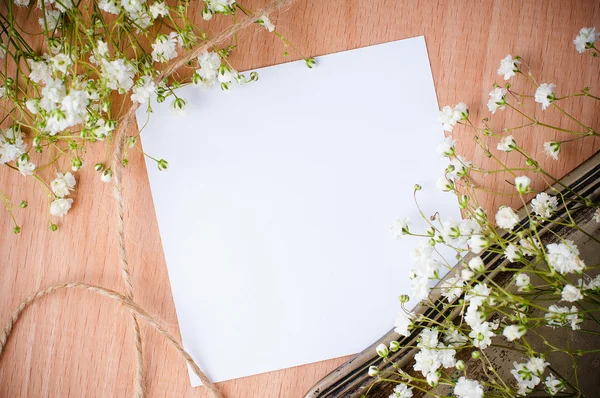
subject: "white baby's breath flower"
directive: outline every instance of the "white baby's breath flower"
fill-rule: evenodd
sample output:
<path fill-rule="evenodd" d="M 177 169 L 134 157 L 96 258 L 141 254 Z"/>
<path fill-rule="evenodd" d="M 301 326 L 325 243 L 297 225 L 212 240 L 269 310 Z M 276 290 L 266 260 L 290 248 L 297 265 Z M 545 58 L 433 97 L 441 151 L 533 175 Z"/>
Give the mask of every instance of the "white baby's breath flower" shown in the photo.
<path fill-rule="evenodd" d="M 555 141 L 551 141 L 549 142 L 545 142 L 543 145 L 544 151 L 548 157 L 550 157 L 555 160 L 558 160 L 559 153 L 561 152 L 561 145 L 559 142 Z"/>
<path fill-rule="evenodd" d="M 130 14 L 133 14 L 141 12 L 143 8 L 143 6 L 146 2 L 146 0 L 121 0 L 120 3 L 122 8 Z"/>
<path fill-rule="evenodd" d="M 579 324 L 583 322 L 582 316 L 579 313 L 577 307 L 573 306 L 569 309 L 568 307 L 563 307 L 552 304 L 548 309 L 548 311 L 545 315 L 545 319 L 549 327 L 556 327 L 565 326 L 569 324 L 572 330 L 576 330 L 580 329 Z"/>
<path fill-rule="evenodd" d="M 441 287 L 441 292 L 442 296 L 446 298 L 450 302 L 451 302 L 462 294 L 462 289 L 465 283 L 465 281 L 460 276 L 456 275 L 455 276 L 448 278 L 442 282 Z"/>
<path fill-rule="evenodd" d="M 2 164 L 14 161 L 23 154 L 25 153 L 26 149 L 26 145 L 23 139 L 22 133 L 14 128 L 10 128 L 0 133 L 0 162 Z"/>
<path fill-rule="evenodd" d="M 557 86 L 554 84 L 542 83 L 536 90 L 534 97 L 535 102 L 542 104 L 542 110 L 544 110 L 555 100 L 554 89 Z"/>
<path fill-rule="evenodd" d="M 453 136 L 448 136 L 443 139 L 436 147 L 436 151 L 440 154 L 447 157 L 453 156 L 455 153 L 455 149 L 456 141 L 451 137 Z"/>
<path fill-rule="evenodd" d="M 118 0 L 101 0 L 98 2 L 98 6 L 101 10 L 111 14 L 118 15 L 120 12 L 120 6 L 117 1 Z"/>
<path fill-rule="evenodd" d="M 498 110 L 504 110 L 506 104 L 506 100 L 505 96 L 507 93 L 507 89 L 499 87 L 495 87 L 489 94 L 490 98 L 487 105 L 489 110 L 493 115 Z"/>
<path fill-rule="evenodd" d="M 531 357 L 527 363 L 526 365 L 529 370 L 534 374 L 538 376 L 542 376 L 543 372 L 544 374 L 545 368 L 550 364 L 543 359 L 544 358 L 535 357 Z"/>
<path fill-rule="evenodd" d="M 564 243 L 555 243 L 546 245 L 547 253 L 547 261 L 549 266 L 553 269 L 562 274 L 571 273 L 581 273 L 585 268 L 585 264 L 579 257 L 579 250 L 572 240 L 565 240 Z"/>
<path fill-rule="evenodd" d="M 100 39 L 98 39 L 96 44 L 97 46 L 96 51 L 99 56 L 104 57 L 108 55 L 109 51 L 109 49 L 107 43 Z"/>
<path fill-rule="evenodd" d="M 446 329 L 444 332 L 444 337 L 443 339 L 445 344 L 449 347 L 453 347 L 458 348 L 464 346 L 468 341 L 467 337 L 465 337 L 456 327 L 451 329 Z"/>
<path fill-rule="evenodd" d="M 76 181 L 73 175 L 69 172 L 65 173 L 57 172 L 56 175 L 58 176 L 53 180 L 50 185 L 52 190 L 56 196 L 61 198 L 68 195 L 72 191 L 76 185 Z"/>
<path fill-rule="evenodd" d="M 155 91 L 157 86 L 150 76 L 141 76 L 133 87 L 131 98 L 132 102 L 137 102 L 143 104 L 147 102 Z"/>
<path fill-rule="evenodd" d="M 517 58 L 513 58 L 509 53 L 505 58 L 501 60 L 499 69 L 498 70 L 498 75 L 504 75 L 504 80 L 509 80 L 513 76 L 515 76 L 515 73 L 519 70 L 518 66 L 521 62 Z"/>
<path fill-rule="evenodd" d="M 540 193 L 531 201 L 532 209 L 537 215 L 541 217 L 548 218 L 557 210 L 558 202 L 556 197 L 551 196 L 544 192 Z"/>
<path fill-rule="evenodd" d="M 596 40 L 600 37 L 600 33 L 595 31 L 597 30 L 593 27 L 589 28 L 584 27 L 580 31 L 578 35 L 573 42 L 575 44 L 576 50 L 580 53 L 586 52 L 586 49 L 592 48 Z"/>
<path fill-rule="evenodd" d="M 490 294 L 491 290 L 486 283 L 479 283 L 471 287 L 470 291 L 468 291 L 464 299 L 469 302 L 476 307 L 480 306 L 486 301 Z"/>
<path fill-rule="evenodd" d="M 27 61 L 29 65 L 30 71 L 29 78 L 36 83 L 40 83 L 44 84 L 52 78 L 51 72 L 48 64 L 44 61 L 38 61 L 38 62 L 28 59 Z"/>
<path fill-rule="evenodd" d="M 456 120 L 454 118 L 454 113 L 453 109 L 449 106 L 446 106 L 442 108 L 442 109 L 439 113 L 439 120 L 442 124 L 443 130 L 448 132 L 452 132 L 453 128 L 456 124 Z"/>
<path fill-rule="evenodd" d="M 36 165 L 30 162 L 23 162 L 19 161 L 18 166 L 19 172 L 24 176 L 28 176 L 33 175 L 34 171 L 35 171 Z"/>
<path fill-rule="evenodd" d="M 107 87 L 113 90 L 119 90 L 119 92 L 126 92 L 130 90 L 134 83 L 135 69 L 131 62 L 125 59 L 117 59 L 112 61 L 102 60 L 102 77 L 106 82 Z"/>
<path fill-rule="evenodd" d="M 461 178 L 467 175 L 468 169 L 472 168 L 472 162 L 467 160 L 460 155 L 458 155 L 450 161 L 453 170 L 448 172 L 446 176 L 449 180 L 454 180 L 457 178 Z"/>
<path fill-rule="evenodd" d="M 459 398 L 482 398 L 484 394 L 483 388 L 478 381 L 465 378 L 463 375 L 458 380 L 454 388 L 454 394 Z"/>
<path fill-rule="evenodd" d="M 529 177 L 525 176 L 519 176 L 515 178 L 515 186 L 518 192 L 522 194 L 529 192 L 529 191 L 531 180 Z"/>
<path fill-rule="evenodd" d="M 525 335 L 527 330 L 525 326 L 523 325 L 509 325 L 504 328 L 502 333 L 505 338 L 509 341 L 513 341 L 520 338 L 524 335 Z"/>
<path fill-rule="evenodd" d="M 162 63 L 167 62 L 177 56 L 176 46 L 178 42 L 178 34 L 175 32 L 171 32 L 169 36 L 162 34 L 158 35 L 155 41 L 152 45 L 153 50 L 152 53 L 152 58 L 154 62 L 160 62 Z"/>
<path fill-rule="evenodd" d="M 471 336 L 473 345 L 481 349 L 485 349 L 491 345 L 491 338 L 495 336 L 494 330 L 494 325 L 490 322 L 483 322 L 472 327 L 472 331 L 468 334 L 470 338 Z"/>
<path fill-rule="evenodd" d="M 454 188 L 454 183 L 445 176 L 446 175 L 442 175 L 440 176 L 439 176 L 436 182 L 436 187 L 440 190 L 441 190 L 445 192 L 449 192 L 453 190 Z"/>
<path fill-rule="evenodd" d="M 25 7 L 29 6 L 30 2 L 30 0 L 14 0 L 14 4 L 20 7 Z"/>
<path fill-rule="evenodd" d="M 517 246 L 511 243 L 509 244 L 508 244 L 504 251 L 504 256 L 512 263 L 518 261 L 522 256 Z"/>
<path fill-rule="evenodd" d="M 517 381 L 518 393 L 521 396 L 527 395 L 533 388 L 540 383 L 541 379 L 530 370 L 527 367 L 527 363 L 518 363 L 514 362 L 513 364 L 514 368 L 511 372 Z"/>
<path fill-rule="evenodd" d="M 46 26 L 48 31 L 48 32 L 52 32 L 56 29 L 61 26 L 61 12 L 56 10 L 45 9 L 45 20 L 44 17 L 39 18 L 38 22 L 42 29 L 46 30 Z"/>
<path fill-rule="evenodd" d="M 561 293 L 561 297 L 563 301 L 575 302 L 576 301 L 583 299 L 583 296 L 580 290 L 576 287 L 570 284 L 566 284 L 568 285 L 565 285 Z"/>
<path fill-rule="evenodd" d="M 474 277 L 475 273 L 469 269 L 467 268 L 463 269 L 462 268 L 460 275 L 461 279 L 467 281 Z"/>
<path fill-rule="evenodd" d="M 205 0 L 208 9 L 215 13 L 226 13 L 230 11 L 235 3 L 235 0 Z"/>
<path fill-rule="evenodd" d="M 530 277 L 526 274 L 525 273 L 521 273 L 516 276 L 515 281 L 515 285 L 520 288 L 518 290 L 521 292 L 529 290 L 529 287 L 531 283 Z"/>
<path fill-rule="evenodd" d="M 406 337 L 410 336 L 410 330 L 408 330 L 412 327 L 413 321 L 413 317 L 414 317 L 412 313 L 408 313 L 404 311 L 400 311 L 395 321 L 394 326 L 394 332 Z"/>
<path fill-rule="evenodd" d="M 57 198 L 51 203 L 50 207 L 50 211 L 51 215 L 61 217 L 65 216 L 72 207 L 73 199 Z"/>
<path fill-rule="evenodd" d="M 409 387 L 405 384 L 401 383 L 396 385 L 394 389 L 392 394 L 388 397 L 391 398 L 412 398 L 413 396 L 413 391 L 412 387 Z"/>
<path fill-rule="evenodd" d="M 164 17 L 168 15 L 169 11 L 167 6 L 165 2 L 159 1 L 155 1 L 149 8 L 151 14 L 154 19 L 158 18 L 159 16 Z"/>
<path fill-rule="evenodd" d="M 269 32 L 273 32 L 275 28 L 275 26 L 271 21 L 267 15 L 262 15 L 257 21 L 259 24 L 260 25 L 266 28 Z"/>
<path fill-rule="evenodd" d="M 405 217 L 400 217 L 393 220 L 391 227 L 390 228 L 390 229 L 393 235 L 396 239 L 400 239 L 401 237 L 409 232 L 409 228 L 410 222 L 409 218 Z"/>
<path fill-rule="evenodd" d="M 472 271 L 477 272 L 483 272 L 485 268 L 485 266 L 481 257 L 477 256 L 475 257 L 474 257 L 468 262 L 468 266 Z"/>
<path fill-rule="evenodd" d="M 557 378 L 552 374 L 551 374 L 545 378 L 544 384 L 549 394 L 553 395 L 557 395 L 557 394 L 565 389 L 565 385 L 563 381 Z"/>
<path fill-rule="evenodd" d="M 468 245 L 470 249 L 474 254 L 478 254 L 482 252 L 483 250 L 489 246 L 489 242 L 485 236 L 481 235 L 472 235 L 468 242 Z"/>
<path fill-rule="evenodd" d="M 498 211 L 495 217 L 496 223 L 498 227 L 505 229 L 512 230 L 519 222 L 519 218 L 512 208 L 504 206 L 501 206 Z"/>
<path fill-rule="evenodd" d="M 512 135 L 508 135 L 510 136 L 503 137 L 497 146 L 497 149 L 501 151 L 508 152 L 512 151 L 516 145 L 516 144 Z"/>
<path fill-rule="evenodd" d="M 196 85 L 201 85 L 207 88 L 213 86 L 216 80 L 221 65 L 221 61 L 220 57 L 217 53 L 204 51 L 198 57 L 198 64 L 200 68 L 196 70 L 195 78 L 197 76 L 198 78 L 193 80 Z"/>
<path fill-rule="evenodd" d="M 129 13 L 129 17 L 131 18 L 135 25 L 135 31 L 137 35 L 144 31 L 152 24 L 153 20 L 151 15 L 144 7 L 140 10 Z"/>

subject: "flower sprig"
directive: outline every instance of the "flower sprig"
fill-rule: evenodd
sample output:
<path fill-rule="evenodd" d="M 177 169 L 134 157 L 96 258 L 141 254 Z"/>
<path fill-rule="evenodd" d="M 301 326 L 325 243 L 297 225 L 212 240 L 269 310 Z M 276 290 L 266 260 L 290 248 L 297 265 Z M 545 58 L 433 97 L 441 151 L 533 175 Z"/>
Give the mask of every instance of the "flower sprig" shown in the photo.
<path fill-rule="evenodd" d="M 440 121 L 445 131 L 452 132 L 457 128 L 471 129 L 479 150 L 498 165 L 490 171 L 477 166 L 457 153 L 456 140 L 449 135 L 435 149 L 450 162 L 439 178 L 437 188 L 456 195 L 464 218 L 457 222 L 437 213 L 429 217 L 419 206 L 418 197 L 423 187 L 415 185 L 415 204 L 429 227 L 424 231 L 412 231 L 409 218 L 399 218 L 392 223 L 391 231 L 396 237 L 411 236 L 422 240 L 422 244 L 412 251 L 413 268 L 409 274 L 411 282 L 410 296 L 400 295 L 401 309 L 395 323 L 395 333 L 415 343 L 401 346 L 397 340 L 375 348 L 382 365 L 372 365 L 368 371 L 376 383 L 395 383 L 391 397 L 412 397 L 415 390 L 427 395 L 465 398 L 526 396 L 536 392 L 551 395 L 582 396 L 577 373 L 578 357 L 600 351 L 600 347 L 587 346 L 576 348 L 563 341 L 555 342 L 543 332 L 549 328 L 563 328 L 579 334 L 598 334 L 600 306 L 600 277 L 597 264 L 586 264 L 577 245 L 565 235 L 555 231 L 573 231 L 586 237 L 592 244 L 600 245 L 600 240 L 580 225 L 582 219 L 574 213 L 592 215 L 586 222 L 600 223 L 600 203 L 597 198 L 586 197 L 563 184 L 544 169 L 536 158 L 519 145 L 517 135 L 536 126 L 568 134 L 573 138 L 544 142 L 540 152 L 557 161 L 564 146 L 576 141 L 598 136 L 598 131 L 574 117 L 558 103 L 568 97 L 583 97 L 595 102 L 600 100 L 588 87 L 575 94 L 558 97 L 556 83 L 538 83 L 529 67 L 521 57 L 508 55 L 501 62 L 497 73 L 506 81 L 520 77 L 533 88 L 529 93 L 516 93 L 509 82 L 502 86 L 494 84 L 486 107 L 491 114 L 513 111 L 527 120 L 526 124 L 495 131 L 485 117 L 478 127 L 465 103 L 443 107 L 440 112 Z M 510 206 L 501 205 L 492 218 L 479 203 L 478 192 L 491 192 L 479 186 L 473 174 L 506 173 L 512 190 L 508 195 L 519 197 L 523 208 L 520 214 Z M 549 123 L 529 114 L 523 103 L 529 98 L 543 113 L 555 110 L 575 124 L 575 129 Z M 600 36 L 593 28 L 583 28 L 574 41 L 576 51 L 597 57 L 596 41 Z M 515 360 L 509 372 L 502 372 L 488 355 L 490 347 L 498 347 L 513 353 Z M 561 374 L 549 361 L 557 355 L 566 356 L 572 364 L 575 375 Z M 515 168 L 508 165 L 494 151 L 515 153 L 523 158 L 524 167 Z M 415 351 L 414 361 L 403 367 L 396 363 L 392 354 L 402 349 Z M 506 283 L 495 277 L 499 270 L 488 266 L 489 258 L 503 258 L 499 271 L 511 274 Z M 455 268 L 439 254 L 441 245 L 453 250 L 459 263 Z M 411 298 L 432 310 L 417 313 L 405 308 Z M 546 184 L 542 187 L 534 187 L 530 175 L 538 175 Z M 380 370 L 390 364 L 393 373 L 385 373 Z M 535 195 L 529 204 L 525 198 Z"/>
<path fill-rule="evenodd" d="M 0 95 L 2 111 L 0 142 L 0 162 L 38 181 L 49 194 L 49 214 L 53 217 L 61 217 L 67 214 L 74 201 L 47 187 L 56 185 L 57 180 L 77 172 L 89 163 L 93 165 L 102 182 L 110 182 L 114 172 L 108 165 L 115 132 L 130 107 L 143 104 L 148 114 L 152 112 L 149 99 L 155 97 L 158 102 L 169 100 L 173 111 L 185 111 L 188 102 L 179 95 L 177 89 L 190 84 L 206 89 L 217 84 L 226 92 L 235 86 L 259 80 L 257 72 L 239 73 L 228 58 L 237 47 L 237 34 L 234 43 L 208 49 L 185 66 L 193 72 L 172 74 L 159 81 L 162 71 L 175 60 L 210 39 L 205 28 L 197 25 L 189 18 L 191 2 L 183 0 L 173 3 L 160 0 L 45 0 L 33 3 L 28 0 L 5 0 L 7 15 L 0 16 Z M 239 11 L 252 17 L 253 13 L 234 0 L 205 0 L 202 15 L 205 21 L 217 16 L 236 16 Z M 290 47 L 295 48 L 275 27 L 268 15 L 262 15 L 253 22 L 282 40 L 286 56 Z M 106 145 L 104 158 L 88 160 L 88 148 L 92 145 Z M 30 15 L 38 19 L 39 31 L 31 32 L 24 30 L 23 23 Z M 127 139 L 127 150 L 139 149 L 139 132 Z M 41 172 L 45 169 L 53 169 L 58 178 L 48 183 Z M 160 171 L 168 168 L 167 160 L 143 154 L 155 161 Z M 38 37 L 43 39 L 41 51 L 34 50 L 32 43 Z M 314 58 L 304 58 L 308 67 L 314 66 Z M 126 152 L 122 164 L 128 164 L 128 156 Z M 51 229 L 56 230 L 56 224 L 51 221 Z"/>

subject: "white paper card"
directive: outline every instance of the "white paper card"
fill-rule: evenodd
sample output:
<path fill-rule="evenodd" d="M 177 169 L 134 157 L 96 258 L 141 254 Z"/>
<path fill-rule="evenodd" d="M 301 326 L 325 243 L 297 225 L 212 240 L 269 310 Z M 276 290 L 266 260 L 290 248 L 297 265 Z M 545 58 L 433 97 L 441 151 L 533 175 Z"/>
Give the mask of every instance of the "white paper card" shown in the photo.
<path fill-rule="evenodd" d="M 409 292 L 410 249 L 419 243 L 413 238 L 394 239 L 388 228 L 395 217 L 409 215 L 415 231 L 422 225 L 412 197 L 414 183 L 424 186 L 419 202 L 429 215 L 437 211 L 460 218 L 454 196 L 435 189 L 435 181 L 445 167 L 434 147 L 444 136 L 437 118 L 438 106 L 423 36 L 320 57 L 311 71 L 301 61 L 259 69 L 260 80 L 223 93 L 219 88 L 205 90 L 190 86 L 177 91 L 189 104 L 186 115 L 174 115 L 167 102 L 152 105 L 154 112 L 142 134 L 144 152 L 169 161 L 169 171 L 159 171 L 154 161 L 146 163 L 184 346 L 210 378 L 217 382 L 357 353 L 390 330 L 399 308 L 398 295 Z M 137 112 L 139 126 L 147 122 L 144 110 Z M 199 379 L 191 373 L 193 386 L 201 385 Z"/>

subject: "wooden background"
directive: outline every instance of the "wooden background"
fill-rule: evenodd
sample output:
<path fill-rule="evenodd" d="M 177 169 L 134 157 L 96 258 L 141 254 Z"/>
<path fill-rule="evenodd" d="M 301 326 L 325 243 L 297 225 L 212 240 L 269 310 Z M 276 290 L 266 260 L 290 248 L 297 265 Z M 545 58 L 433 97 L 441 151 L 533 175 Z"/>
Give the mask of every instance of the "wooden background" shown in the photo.
<path fill-rule="evenodd" d="M 528 61 L 540 81 L 558 83 L 557 95 L 573 93 L 590 84 L 597 95 L 600 91 L 599 60 L 576 53 L 572 41 L 582 26 L 600 26 L 600 3 L 596 1 L 535 0 L 429 1 L 328 0 L 321 1 L 297 0 L 289 10 L 274 18 L 279 30 L 308 55 L 320 55 L 425 34 L 440 106 L 465 101 L 473 111 L 484 108 L 492 83 L 502 81 L 496 74 L 500 59 L 508 53 L 521 55 Z M 0 397 L 118 397 L 131 395 L 134 357 L 129 313 L 116 303 L 83 291 L 63 291 L 43 299 L 29 309 L 18 324 L 0 364 Z M 11 310 L 26 296 L 40 288 L 66 280 L 84 281 L 123 291 L 116 248 L 114 205 L 110 185 L 102 183 L 90 167 L 96 160 L 89 155 L 87 168 L 79 173 L 74 207 L 67 217 L 60 219 L 60 232 L 49 232 L 45 197 L 37 184 L 4 167 L 0 172 L 0 188 L 17 204 L 24 198 L 30 202 L 29 208 L 15 211 L 24 232 L 15 236 L 7 213 L 0 213 L 0 229 L 3 237 L 0 246 L 0 321 L 4 323 Z M 141 306 L 167 323 L 171 332 L 178 336 L 177 322 L 144 163 L 139 152 L 131 152 L 131 161 L 125 176 L 127 207 L 127 236 L 136 297 Z M 300 397 L 317 381 L 344 362 L 347 357 L 222 383 L 220 387 L 227 397 Z M 142 326 L 148 397 L 201 397 L 206 395 L 202 388 L 191 388 L 184 362 L 158 333 Z M 240 48 L 232 62 L 241 70 L 285 62 L 280 42 L 260 28 L 251 27 L 240 35 Z M 594 153 L 600 146 L 598 140 L 585 140 L 566 145 L 559 161 L 544 160 L 543 165 L 556 175 L 563 175 Z M 528 129 L 515 132 L 516 140 L 542 159 L 541 144 L 556 135 L 548 130 Z M 564 105 L 597 129 L 599 124 L 599 107 L 593 100 L 569 100 Z M 378 70 L 368 70 L 348 83 L 359 88 L 364 84 L 383 84 L 395 74 L 383 66 Z M 461 139 L 458 151 L 477 164 L 487 164 L 481 152 L 475 152 L 470 132 L 460 130 L 454 135 Z M 496 174 L 481 180 L 485 186 L 504 190 L 506 176 Z M 483 195 L 483 203 L 492 211 L 498 206 L 498 199 Z M 497 126 L 517 125 L 521 119 L 508 117 Z M 550 111 L 543 116 L 556 123 L 565 121 Z M 501 154 L 510 164 L 519 164 L 518 156 Z M 259 0 L 241 3 L 252 8 L 265 4 Z M 403 150 L 411 150 L 408 141 L 406 148 L 398 148 L 399 161 Z M 231 361 L 249 361 L 253 359 L 233 357 Z M 544 188 L 539 178 L 534 181 L 538 187 Z M 485 109 L 479 113 L 480 117 L 489 115 Z M 340 333 L 348 333 L 340 324 Z"/>

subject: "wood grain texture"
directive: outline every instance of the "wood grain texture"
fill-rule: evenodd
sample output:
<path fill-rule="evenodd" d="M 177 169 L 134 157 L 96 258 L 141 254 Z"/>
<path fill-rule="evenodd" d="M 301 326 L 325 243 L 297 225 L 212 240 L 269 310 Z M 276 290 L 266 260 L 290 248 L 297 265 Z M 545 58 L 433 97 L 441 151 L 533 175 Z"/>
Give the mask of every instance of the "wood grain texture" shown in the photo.
<path fill-rule="evenodd" d="M 320 55 L 425 34 L 439 103 L 443 105 L 465 101 L 474 110 L 484 108 L 492 82 L 500 80 L 496 74 L 499 60 L 508 53 L 523 55 L 541 81 L 559 83 L 558 94 L 573 93 L 588 85 L 600 90 L 599 61 L 577 54 L 571 42 L 581 26 L 600 26 L 600 4 L 595 1 L 549 1 L 524 0 L 448 1 L 299 0 L 288 10 L 275 19 L 278 29 L 307 54 Z M 18 324 L 0 364 L 0 397 L 119 397 L 131 395 L 134 368 L 133 335 L 128 311 L 108 300 L 82 291 L 58 292 L 35 304 Z M 123 291 L 116 247 L 114 206 L 110 186 L 102 183 L 90 166 L 79 173 L 74 209 L 60 223 L 60 233 L 51 233 L 48 227 L 45 195 L 34 182 L 6 169 L 0 170 L 0 188 L 17 203 L 22 199 L 29 200 L 30 208 L 15 211 L 24 231 L 15 237 L 8 215 L 0 216 L 0 227 L 3 237 L 0 247 L 0 292 L 2 299 L 0 318 L 2 322 L 23 297 L 42 287 L 68 280 L 84 281 Z M 178 334 L 177 322 L 145 167 L 139 152 L 131 152 L 125 179 L 128 247 L 136 300 L 144 309 L 164 320 L 172 333 Z M 318 380 L 344 362 L 347 357 L 221 383 L 222 390 L 227 397 L 300 397 Z M 186 365 L 159 335 L 142 325 L 148 397 L 205 397 L 203 388 L 190 388 Z M 241 70 L 286 62 L 279 41 L 256 26 L 240 35 L 240 48 L 231 60 Z M 542 162 L 555 176 L 562 176 L 600 148 L 599 140 L 586 140 L 565 146 L 560 160 Z M 538 129 L 527 129 L 514 133 L 518 142 L 539 155 L 542 143 L 554 134 Z M 568 107 L 589 124 L 599 128 L 598 105 L 590 101 L 569 100 Z M 488 164 L 481 152 L 475 152 L 470 132 L 459 130 L 454 134 L 460 141 L 458 151 L 482 166 Z M 349 85 L 384 84 L 395 72 L 382 66 L 380 70 L 366 70 Z M 506 175 L 496 174 L 481 180 L 486 187 L 504 189 Z M 481 198 L 488 209 L 496 209 L 500 199 L 485 195 Z M 521 119 L 512 116 L 499 120 L 507 125 L 517 125 Z M 518 165 L 518 156 L 502 153 L 501 158 Z M 556 115 L 547 113 L 548 121 L 567 123 Z M 265 1 L 243 2 L 255 9 Z M 487 110 L 474 114 L 474 118 L 488 116 Z M 232 361 L 249 361 L 253 358 L 231 358 Z M 88 163 L 93 164 L 96 154 L 90 153 Z M 352 332 L 340 325 L 340 333 Z M 533 185 L 544 186 L 538 177 Z"/>

